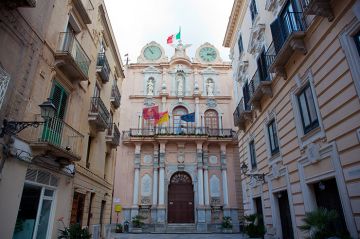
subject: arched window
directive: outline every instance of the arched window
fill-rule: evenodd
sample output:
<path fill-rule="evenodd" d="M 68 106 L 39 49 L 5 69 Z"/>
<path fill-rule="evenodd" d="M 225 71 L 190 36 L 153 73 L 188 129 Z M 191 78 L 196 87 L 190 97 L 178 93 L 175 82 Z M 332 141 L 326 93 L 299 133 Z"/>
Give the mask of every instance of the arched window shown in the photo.
<path fill-rule="evenodd" d="M 181 116 L 184 115 L 188 114 L 188 112 L 186 108 L 181 106 L 175 107 L 172 113 L 173 117 L 173 123 L 174 133 L 178 134 L 183 133 L 187 130 L 188 127 L 191 127 L 192 123 L 188 123 L 184 121 L 181 120 Z"/>
<path fill-rule="evenodd" d="M 219 129 L 218 120 L 218 113 L 214 110 L 207 110 L 204 115 L 205 127 L 210 135 L 215 135 L 217 134 Z"/>

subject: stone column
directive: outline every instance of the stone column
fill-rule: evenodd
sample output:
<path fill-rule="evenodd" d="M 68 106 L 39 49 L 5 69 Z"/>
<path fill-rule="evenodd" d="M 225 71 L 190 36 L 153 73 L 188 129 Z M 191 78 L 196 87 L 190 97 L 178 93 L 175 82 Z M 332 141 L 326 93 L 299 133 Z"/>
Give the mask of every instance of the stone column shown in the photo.
<path fill-rule="evenodd" d="M 153 185 L 152 200 L 151 215 L 152 223 L 155 222 L 156 222 L 157 209 L 158 197 L 158 171 L 159 165 L 158 158 L 159 154 L 158 149 L 159 145 L 156 143 L 154 143 L 153 165 Z"/>
<path fill-rule="evenodd" d="M 133 204 L 131 212 L 131 217 L 132 217 L 138 214 L 138 207 L 139 189 L 140 171 L 141 150 L 141 143 L 137 143 L 135 146 L 135 150 L 134 169 L 135 169 L 134 174 L 133 194 Z"/>
<path fill-rule="evenodd" d="M 204 190 L 205 208 L 206 222 L 209 223 L 211 223 L 211 212 L 209 196 L 209 185 L 208 166 L 208 150 L 207 145 L 204 145 L 203 148 L 203 161 L 204 167 L 203 165 L 204 173 Z"/>
<path fill-rule="evenodd" d="M 159 223 L 165 226 L 165 214 L 166 216 L 165 207 L 165 146 L 166 142 L 160 142 L 159 163 L 159 197 L 157 215 L 157 223 Z"/>
<path fill-rule="evenodd" d="M 204 180 L 203 171 L 203 163 L 202 146 L 202 142 L 197 142 L 197 166 L 198 170 L 197 183 L 198 195 L 197 216 L 197 231 L 203 232 L 207 231 L 206 221 L 204 203 L 204 189 L 203 178 Z"/>
<path fill-rule="evenodd" d="M 221 151 L 220 158 L 221 162 L 222 178 L 223 196 L 224 207 L 227 207 L 229 203 L 228 200 L 228 191 L 227 174 L 226 156 L 226 144 L 221 144 Z"/>

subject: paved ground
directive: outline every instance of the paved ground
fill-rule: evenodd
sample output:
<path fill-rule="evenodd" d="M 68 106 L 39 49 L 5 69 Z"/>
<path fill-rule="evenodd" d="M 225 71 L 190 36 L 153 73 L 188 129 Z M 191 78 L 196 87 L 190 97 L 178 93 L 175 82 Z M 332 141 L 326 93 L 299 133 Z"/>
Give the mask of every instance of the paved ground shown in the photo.
<path fill-rule="evenodd" d="M 236 239 L 242 239 L 247 238 L 240 234 L 126 234 L 122 233 L 120 234 L 114 234 L 109 238 L 114 239 Z"/>

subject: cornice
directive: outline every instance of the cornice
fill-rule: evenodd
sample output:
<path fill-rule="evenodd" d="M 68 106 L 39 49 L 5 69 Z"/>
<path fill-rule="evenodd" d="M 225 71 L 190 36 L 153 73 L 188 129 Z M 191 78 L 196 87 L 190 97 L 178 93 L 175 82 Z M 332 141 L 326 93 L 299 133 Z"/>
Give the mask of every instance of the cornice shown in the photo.
<path fill-rule="evenodd" d="M 234 1 L 230 17 L 228 23 L 225 35 L 223 42 L 223 46 L 226 47 L 231 47 L 231 44 L 235 35 L 236 35 L 236 28 L 239 22 L 242 21 L 243 15 L 244 15 L 243 10 L 246 0 L 234 0 Z"/>

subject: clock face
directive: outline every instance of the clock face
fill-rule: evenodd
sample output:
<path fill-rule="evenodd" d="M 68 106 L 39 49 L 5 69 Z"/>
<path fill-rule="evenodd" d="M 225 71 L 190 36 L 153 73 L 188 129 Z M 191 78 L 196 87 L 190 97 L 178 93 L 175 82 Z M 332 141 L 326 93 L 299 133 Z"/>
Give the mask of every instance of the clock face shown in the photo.
<path fill-rule="evenodd" d="M 144 55 L 147 60 L 158 60 L 161 56 L 162 53 L 160 48 L 156 46 L 150 46 L 146 47 L 144 51 Z"/>
<path fill-rule="evenodd" d="M 217 57 L 217 53 L 215 49 L 211 47 L 205 47 L 201 49 L 199 53 L 200 56 L 203 61 L 210 62 L 214 61 Z"/>

